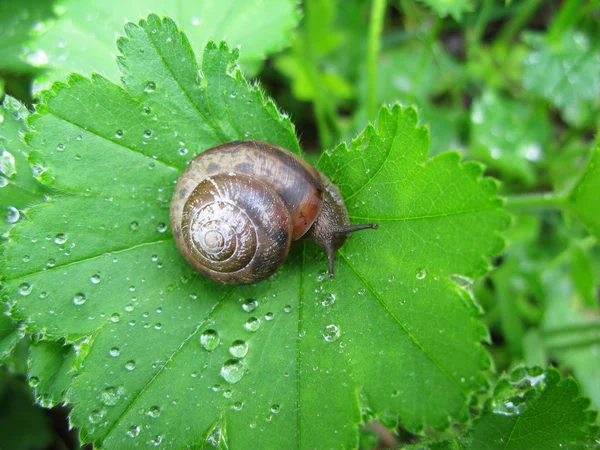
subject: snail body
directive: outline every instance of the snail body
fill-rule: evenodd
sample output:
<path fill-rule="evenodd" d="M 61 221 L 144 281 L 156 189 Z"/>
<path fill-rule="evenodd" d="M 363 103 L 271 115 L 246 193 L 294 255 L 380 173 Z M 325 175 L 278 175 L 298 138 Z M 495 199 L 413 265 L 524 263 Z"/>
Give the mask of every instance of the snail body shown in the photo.
<path fill-rule="evenodd" d="M 258 141 L 234 141 L 210 149 L 200 154 L 189 163 L 177 182 L 171 203 L 170 220 L 176 244 L 187 262 L 197 270 L 213 280 L 232 285 L 255 283 L 272 274 L 284 262 L 292 242 L 304 237 L 315 240 L 328 254 L 329 276 L 333 277 L 333 264 L 336 250 L 343 245 L 350 232 L 366 228 L 376 228 L 376 224 L 352 226 L 339 189 L 326 177 L 295 154 L 278 146 Z"/>

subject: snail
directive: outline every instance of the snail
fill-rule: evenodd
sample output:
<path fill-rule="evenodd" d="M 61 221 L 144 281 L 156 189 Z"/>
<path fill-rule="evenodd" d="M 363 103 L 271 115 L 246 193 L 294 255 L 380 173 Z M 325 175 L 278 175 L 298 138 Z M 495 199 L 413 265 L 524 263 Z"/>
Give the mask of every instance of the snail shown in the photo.
<path fill-rule="evenodd" d="M 177 247 L 188 263 L 208 278 L 226 284 L 234 285 L 255 283 L 264 279 L 276 271 L 286 257 L 292 242 L 301 238 L 314 240 L 327 253 L 329 278 L 333 278 L 335 253 L 354 231 L 370 228 L 377 229 L 377 224 L 352 225 L 340 191 L 328 178 L 289 150 L 265 142 L 255 141 L 234 141 L 211 148 L 196 156 L 188 165 L 177 181 L 170 208 L 170 222 Z"/>

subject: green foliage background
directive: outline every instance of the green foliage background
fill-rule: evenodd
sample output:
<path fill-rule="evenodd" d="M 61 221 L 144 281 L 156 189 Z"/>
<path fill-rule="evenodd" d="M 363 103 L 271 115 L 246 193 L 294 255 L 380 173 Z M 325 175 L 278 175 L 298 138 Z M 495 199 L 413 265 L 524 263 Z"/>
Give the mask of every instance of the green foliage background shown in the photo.
<path fill-rule="evenodd" d="M 0 448 L 76 448 L 86 443 L 108 448 L 151 447 L 307 448 L 397 446 L 413 448 L 597 448 L 600 399 L 600 326 L 598 292 L 600 269 L 600 143 L 595 139 L 600 119 L 600 8 L 597 2 L 411 1 L 175 1 L 38 1 L 0 3 L 0 205 L 2 209 L 0 273 Z M 356 234 L 338 253 L 335 281 L 326 280 L 322 252 L 311 243 L 296 246 L 284 266 L 266 281 L 242 288 L 223 287 L 194 273 L 178 255 L 167 223 L 172 185 L 191 158 L 216 144 L 237 139 L 263 139 L 301 154 L 340 187 L 353 223 L 378 221 L 380 230 Z M 53 414 L 63 418 L 62 424 L 51 426 Z"/>

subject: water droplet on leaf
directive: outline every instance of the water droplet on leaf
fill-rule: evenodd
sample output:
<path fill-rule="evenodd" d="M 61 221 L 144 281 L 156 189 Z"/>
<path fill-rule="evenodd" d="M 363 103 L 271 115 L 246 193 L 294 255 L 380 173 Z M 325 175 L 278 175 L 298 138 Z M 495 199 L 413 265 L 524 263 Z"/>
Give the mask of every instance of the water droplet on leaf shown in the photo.
<path fill-rule="evenodd" d="M 235 340 L 231 345 L 229 349 L 229 350 L 232 355 L 233 356 L 237 358 L 243 358 L 247 353 L 248 349 L 248 345 L 245 341 L 241 340 Z"/>
<path fill-rule="evenodd" d="M 255 332 L 256 331 L 260 328 L 260 321 L 261 320 L 256 317 L 250 317 L 245 324 L 245 328 L 249 331 Z"/>
<path fill-rule="evenodd" d="M 225 380 L 231 384 L 234 384 L 241 380 L 244 375 L 244 366 L 242 362 L 238 359 L 230 359 L 222 366 L 221 371 L 221 375 Z"/>
<path fill-rule="evenodd" d="M 258 306 L 258 302 L 254 299 L 248 299 L 243 302 L 242 307 L 246 312 L 253 312 Z"/>
<path fill-rule="evenodd" d="M 204 349 L 208 351 L 212 351 L 218 346 L 220 342 L 220 338 L 218 334 L 215 330 L 210 329 L 203 332 L 200 337 L 200 343 Z"/>
<path fill-rule="evenodd" d="M 322 334 L 325 340 L 329 342 L 332 342 L 336 340 L 340 337 L 340 330 L 336 325 L 330 324 L 324 330 Z"/>

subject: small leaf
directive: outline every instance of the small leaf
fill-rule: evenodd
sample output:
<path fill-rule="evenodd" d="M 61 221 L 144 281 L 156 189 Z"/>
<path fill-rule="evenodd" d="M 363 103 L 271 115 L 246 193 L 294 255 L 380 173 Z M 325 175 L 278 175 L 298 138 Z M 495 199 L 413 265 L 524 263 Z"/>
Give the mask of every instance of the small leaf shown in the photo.
<path fill-rule="evenodd" d="M 381 102 L 392 102 L 409 95 L 418 99 L 429 99 L 454 86 L 460 76 L 460 66 L 442 46 L 435 43 L 427 45 L 421 42 L 412 42 L 406 45 L 382 52 L 379 58 L 378 71 L 378 97 Z"/>
<path fill-rule="evenodd" d="M 576 30 L 562 32 L 557 40 L 538 34 L 527 34 L 525 39 L 532 49 L 525 59 L 522 83 L 526 90 L 550 101 L 554 106 L 560 110 L 563 117 L 568 123 L 576 127 L 584 125 L 592 118 L 599 105 L 597 100 L 600 96 L 600 52 L 596 44 L 585 34 Z"/>
<path fill-rule="evenodd" d="M 28 374 L 30 383 L 34 388 L 36 398 L 38 402 L 45 407 L 52 407 L 65 401 L 64 394 L 70 383 L 72 374 L 70 372 L 75 355 L 72 346 L 63 346 L 61 342 L 43 340 L 31 343 L 28 364 Z"/>
<path fill-rule="evenodd" d="M 8 315 L 8 307 L 4 303 L 0 303 L 0 362 L 11 353 L 17 344 L 24 335 L 24 328 L 11 319 Z"/>
<path fill-rule="evenodd" d="M 549 122 L 543 110 L 537 109 L 529 104 L 504 98 L 492 91 L 486 91 L 481 97 L 475 100 L 471 112 L 471 154 L 475 157 L 494 167 L 498 168 L 508 176 L 518 178 L 528 184 L 532 183 L 535 178 L 534 164 L 543 160 L 544 156 L 543 149 L 548 146 L 552 132 Z"/>
<path fill-rule="evenodd" d="M 585 252 L 580 247 L 574 247 L 571 251 L 571 274 L 573 281 L 583 305 L 589 308 L 596 308 L 598 305 L 598 300 L 596 296 L 596 283 L 591 260 Z"/>
<path fill-rule="evenodd" d="M 473 11 L 473 5 L 471 0 L 420 0 L 436 12 L 437 15 L 443 18 L 449 15 L 452 16 L 455 20 L 460 21 L 463 14 Z"/>
<path fill-rule="evenodd" d="M 580 396 L 578 383 L 572 378 L 561 379 L 559 372 L 552 367 L 545 372 L 537 369 L 519 368 L 512 372 L 510 376 L 498 382 L 493 398 L 487 403 L 483 413 L 473 426 L 471 448 L 502 449 L 529 449 L 536 448 L 555 449 L 562 448 L 570 444 L 593 439 L 599 428 L 595 424 L 596 413 L 588 410 L 589 400 Z"/>
<path fill-rule="evenodd" d="M 572 189 L 568 197 L 568 202 L 572 210 L 575 215 L 587 229 L 595 238 L 600 238 L 600 210 L 598 207 L 598 194 L 600 191 L 600 142 L 598 142 L 590 157 L 589 161 L 581 177 L 577 183 Z"/>
<path fill-rule="evenodd" d="M 110 0 L 101 4 L 92 0 L 69 0 L 61 3 L 59 19 L 44 32 L 28 43 L 28 57 L 42 53 L 46 60 L 45 68 L 49 71 L 43 76 L 45 80 L 63 80 L 72 72 L 88 75 L 97 71 L 116 83 L 119 75 L 114 64 L 114 44 L 116 35 L 121 33 L 125 19 L 136 20 L 149 11 L 174 18 L 187 33 L 193 47 L 198 50 L 203 48 L 208 40 L 227 39 L 231 46 L 243 45 L 244 50 L 242 64 L 253 66 L 262 61 L 266 55 L 288 45 L 292 30 L 299 22 L 299 13 L 295 0 L 265 0 L 258 6 L 254 3 L 224 0 L 217 3 L 208 1 L 182 0 L 175 2 L 167 2 L 160 0 L 151 0 L 141 3 Z"/>

